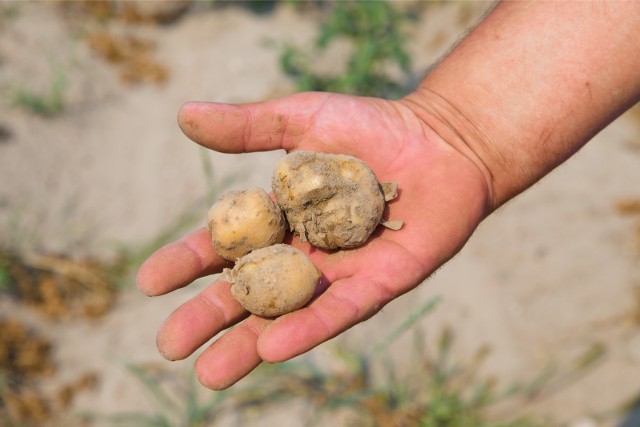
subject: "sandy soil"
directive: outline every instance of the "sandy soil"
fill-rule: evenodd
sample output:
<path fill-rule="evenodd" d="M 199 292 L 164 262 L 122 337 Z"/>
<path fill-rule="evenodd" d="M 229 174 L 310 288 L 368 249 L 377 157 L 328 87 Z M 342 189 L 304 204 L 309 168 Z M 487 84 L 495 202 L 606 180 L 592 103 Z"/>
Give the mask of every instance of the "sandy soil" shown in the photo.
<path fill-rule="evenodd" d="M 118 69 L 94 54 L 72 21 L 64 19 L 55 5 L 11 3 L 0 5 L 0 127 L 4 130 L 0 145 L 0 243 L 28 250 L 40 250 L 111 257 L 120 246 L 139 247 L 176 223 L 187 209 L 206 215 L 207 178 L 202 167 L 203 159 L 212 163 L 217 185 L 233 177 L 230 187 L 269 186 L 270 171 L 281 153 L 263 153 L 235 156 L 203 152 L 181 134 L 174 120 L 178 107 L 187 100 L 246 102 L 284 94 L 293 90 L 277 67 L 277 48 L 268 47 L 268 40 L 304 42 L 313 36 L 314 16 L 281 6 L 266 14 L 256 14 L 243 7 L 195 8 L 173 24 L 161 26 L 110 24 L 113 32 L 132 33 L 155 42 L 154 58 L 169 68 L 166 84 L 125 85 L 119 80 Z M 337 344 L 370 350 L 372 336 L 383 337 L 431 296 L 443 295 L 443 303 L 421 324 L 431 338 L 447 324 L 456 332 L 455 356 L 465 360 L 486 343 L 493 349 L 482 372 L 496 377 L 504 384 L 533 378 L 551 362 L 568 370 L 577 356 L 595 348 L 605 351 L 601 361 L 575 381 L 528 407 L 532 410 L 575 425 L 613 425 L 611 419 L 600 423 L 591 415 L 613 408 L 640 393 L 640 331 L 638 325 L 640 274 L 640 251 L 634 229 L 640 219 L 622 215 L 614 208 L 620 200 L 640 198 L 640 131 L 633 120 L 623 117 L 609 126 L 571 160 L 484 222 L 463 251 L 417 290 L 387 306 L 382 313 L 312 353 L 315 358 Z M 0 300 L 0 309 L 40 329 L 56 343 L 55 356 L 61 380 L 93 370 L 101 375 L 100 386 L 77 397 L 73 410 L 106 413 L 151 409 L 153 405 L 123 365 L 130 363 L 169 365 L 155 352 L 155 332 L 167 313 L 207 284 L 205 280 L 169 296 L 149 300 L 132 289 L 125 292 L 115 309 L 99 322 L 53 323 L 6 300 Z M 428 7 L 411 43 L 416 77 L 438 58 L 482 11 L 482 7 L 459 3 Z M 61 69 L 66 74 L 66 111 L 56 118 L 43 118 L 10 103 L 16 88 L 45 91 Z M 402 339 L 395 355 L 401 363 L 406 358 L 408 339 Z M 179 372 L 189 371 L 192 360 L 171 365 Z M 271 417 L 260 417 L 250 425 L 270 425 Z"/>

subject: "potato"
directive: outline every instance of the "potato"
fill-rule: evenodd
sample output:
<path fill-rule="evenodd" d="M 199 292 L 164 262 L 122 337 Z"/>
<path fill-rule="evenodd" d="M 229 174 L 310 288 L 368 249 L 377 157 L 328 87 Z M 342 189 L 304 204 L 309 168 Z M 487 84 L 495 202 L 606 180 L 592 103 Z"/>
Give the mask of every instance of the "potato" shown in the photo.
<path fill-rule="evenodd" d="M 231 293 L 245 309 L 258 316 L 270 318 L 294 311 L 302 307 L 310 300 L 314 293 L 320 277 L 320 273 L 308 257 L 301 251 L 291 246 L 283 244 L 279 244 L 272 246 L 255 250 L 237 261 L 233 269 L 225 269 L 222 279 L 232 283 Z"/>
<path fill-rule="evenodd" d="M 302 241 L 308 241 L 314 246 L 325 249 L 352 248 L 363 244 L 370 236 L 380 223 L 385 205 L 385 195 L 373 172 L 366 163 L 352 156 L 325 154 L 307 151 L 296 151 L 286 156 L 277 164 L 272 180 L 272 186 L 277 202 L 283 210 L 292 231 L 300 236 Z"/>
<path fill-rule="evenodd" d="M 286 223 L 281 209 L 270 198 L 264 190 L 257 188 L 249 190 L 229 192 L 220 197 L 208 212 L 208 229 L 211 236 L 214 249 L 223 258 L 234 261 L 255 249 L 261 248 L 282 242 L 286 231 Z"/>

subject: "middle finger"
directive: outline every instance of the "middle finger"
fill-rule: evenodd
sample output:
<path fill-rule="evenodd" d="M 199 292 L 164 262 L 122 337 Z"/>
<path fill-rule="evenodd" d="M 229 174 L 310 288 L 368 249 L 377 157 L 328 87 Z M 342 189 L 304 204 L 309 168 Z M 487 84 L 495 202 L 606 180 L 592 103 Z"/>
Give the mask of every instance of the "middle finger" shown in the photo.
<path fill-rule="evenodd" d="M 222 330 L 232 326 L 249 315 L 233 297 L 230 291 L 230 284 L 223 281 L 217 280 L 191 299 L 177 308 L 165 321 L 158 332 L 156 340 L 158 349 L 163 356 L 170 360 L 180 360 L 187 357 Z"/>

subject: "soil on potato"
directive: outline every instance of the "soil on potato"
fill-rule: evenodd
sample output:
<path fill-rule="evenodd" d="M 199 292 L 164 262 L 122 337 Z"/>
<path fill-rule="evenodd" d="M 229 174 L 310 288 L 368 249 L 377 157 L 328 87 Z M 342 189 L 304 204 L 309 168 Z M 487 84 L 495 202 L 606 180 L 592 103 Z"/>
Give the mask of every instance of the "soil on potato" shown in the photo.
<path fill-rule="evenodd" d="M 276 167 L 272 181 L 272 186 L 276 199 L 283 210 L 292 231 L 300 236 L 303 241 L 308 241 L 314 246 L 325 249 L 352 248 L 362 245 L 369 237 L 380 223 L 385 204 L 385 197 L 373 171 L 362 161 L 354 157 L 302 151 L 297 151 L 283 158 Z"/>

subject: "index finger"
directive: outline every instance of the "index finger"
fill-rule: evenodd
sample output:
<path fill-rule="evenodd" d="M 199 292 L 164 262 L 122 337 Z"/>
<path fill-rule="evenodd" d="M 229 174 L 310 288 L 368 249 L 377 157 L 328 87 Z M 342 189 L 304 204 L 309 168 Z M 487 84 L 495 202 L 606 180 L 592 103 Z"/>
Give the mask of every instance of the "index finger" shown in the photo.
<path fill-rule="evenodd" d="M 136 282 L 139 288 L 145 295 L 152 296 L 162 295 L 187 285 L 200 277 L 220 272 L 225 267 L 230 267 L 231 263 L 221 257 L 214 251 L 208 231 L 203 227 L 175 242 L 169 244 L 157 250 L 141 265 L 137 275 Z"/>

